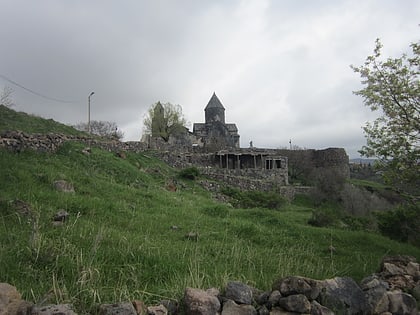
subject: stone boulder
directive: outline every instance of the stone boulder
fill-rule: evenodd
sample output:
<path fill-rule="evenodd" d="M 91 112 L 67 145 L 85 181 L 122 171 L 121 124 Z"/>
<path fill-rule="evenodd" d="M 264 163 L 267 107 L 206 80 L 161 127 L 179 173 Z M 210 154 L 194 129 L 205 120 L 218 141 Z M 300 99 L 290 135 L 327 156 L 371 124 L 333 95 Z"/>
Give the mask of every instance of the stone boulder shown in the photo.
<path fill-rule="evenodd" d="M 281 307 L 286 310 L 291 312 L 300 313 L 306 314 L 311 312 L 311 304 L 307 297 L 305 295 L 301 294 L 298 294 L 294 295 L 290 295 L 286 297 L 281 298 L 279 302 L 280 307 Z"/>
<path fill-rule="evenodd" d="M 231 300 L 227 300 L 223 305 L 223 309 L 221 315 L 257 315 L 257 312 L 255 308 L 251 305 L 244 304 L 240 305 Z"/>
<path fill-rule="evenodd" d="M 57 180 L 53 182 L 53 187 L 58 191 L 68 193 L 73 193 L 75 192 L 74 188 L 72 184 L 64 180 Z"/>
<path fill-rule="evenodd" d="M 243 283 L 236 281 L 231 281 L 227 283 L 225 290 L 224 297 L 229 300 L 231 300 L 237 303 L 242 304 L 251 304 L 253 295 L 252 294 L 252 288 L 247 285 Z"/>
<path fill-rule="evenodd" d="M 21 299 L 21 295 L 14 286 L 7 283 L 0 283 L 0 315 L 8 315 L 23 314 L 27 314 L 28 310 L 30 310 L 32 304 Z"/>
<path fill-rule="evenodd" d="M 209 290 L 205 291 L 200 289 L 186 288 L 184 295 L 185 315 L 214 315 L 219 313 L 221 309 L 221 304 L 215 293 L 219 291 L 215 290 Z"/>
<path fill-rule="evenodd" d="M 343 314 L 356 314 L 358 315 L 369 314 L 369 305 L 364 293 L 353 279 L 346 277 L 336 277 L 336 278 L 324 280 L 318 282 L 318 287 L 320 291 L 319 297 L 317 299 L 320 304 L 330 309 L 336 313 Z"/>
<path fill-rule="evenodd" d="M 318 297 L 319 293 L 318 281 L 311 279 L 303 277 L 295 276 L 290 276 L 277 280 L 272 286 L 272 290 L 277 290 L 284 296 L 294 295 L 297 294 L 301 294 L 305 295 L 308 299 L 313 300 Z"/>

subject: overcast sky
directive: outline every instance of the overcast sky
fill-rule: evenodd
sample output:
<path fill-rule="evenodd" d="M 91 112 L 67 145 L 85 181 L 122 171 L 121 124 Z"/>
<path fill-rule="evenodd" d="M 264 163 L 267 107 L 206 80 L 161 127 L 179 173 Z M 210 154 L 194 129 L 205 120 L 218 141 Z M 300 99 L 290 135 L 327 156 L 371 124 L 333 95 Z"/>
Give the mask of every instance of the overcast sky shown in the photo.
<path fill-rule="evenodd" d="M 125 134 L 125 140 L 137 140 L 141 138 L 143 117 L 151 104 L 160 101 L 181 105 L 191 131 L 193 122 L 204 122 L 204 109 L 214 91 L 226 109 L 226 122 L 237 124 L 241 138 L 241 147 L 248 147 L 251 140 L 256 147 L 280 148 L 289 146 L 289 139 L 295 145 L 308 148 L 344 147 L 351 157 L 358 157 L 357 151 L 365 142 L 361 126 L 375 117 L 352 92 L 360 88 L 360 77 L 350 69 L 349 65 L 360 65 L 373 50 L 375 39 L 380 38 L 384 46 L 384 55 L 396 57 L 409 50 L 409 42 L 419 41 L 420 0 L 354 0 L 350 1 L 330 0 L 206 0 L 152 0 L 148 1 L 60 0 L 0 0 L 0 74 L 45 97 L 31 93 L 0 77 L 0 87 L 7 85 L 14 89 L 15 109 L 70 124 L 87 121 L 87 98 L 91 91 L 95 92 L 91 99 L 91 120 L 115 121 Z"/>

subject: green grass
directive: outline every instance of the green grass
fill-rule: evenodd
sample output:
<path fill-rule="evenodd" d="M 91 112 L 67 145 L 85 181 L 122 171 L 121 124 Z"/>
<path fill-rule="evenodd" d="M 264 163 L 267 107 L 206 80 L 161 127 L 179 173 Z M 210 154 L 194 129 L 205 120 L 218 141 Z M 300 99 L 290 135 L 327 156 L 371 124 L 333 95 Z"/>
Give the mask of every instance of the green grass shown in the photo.
<path fill-rule="evenodd" d="M 95 148 L 89 157 L 82 153 L 83 145 L 69 142 L 54 154 L 27 151 L 16 154 L 0 149 L 0 181 L 1 185 L 0 208 L 0 281 L 14 284 L 26 299 L 36 302 L 44 300 L 50 303 L 73 302 L 81 314 L 85 310 L 91 310 L 99 303 L 139 299 L 152 303 L 164 297 L 180 299 L 186 286 L 205 288 L 212 286 L 221 287 L 229 280 L 240 280 L 262 289 L 269 289 L 276 278 L 288 275 L 300 275 L 319 279 L 337 276 L 350 276 L 358 280 L 376 271 L 383 256 L 389 254 L 409 254 L 420 258 L 420 250 L 411 246 L 395 242 L 375 234 L 334 229 L 310 227 L 307 223 L 312 211 L 310 203 L 303 196 L 281 210 L 259 209 L 238 209 L 213 201 L 209 193 L 201 188 L 196 181 L 179 178 L 176 171 L 146 154 L 127 153 L 127 159 L 121 159 L 110 153 Z M 11 203 L 16 198 L 31 204 L 34 213 L 31 218 L 17 214 Z M 52 181 L 64 178 L 74 185 L 76 192 L 68 194 L 57 192 L 52 188 Z M 51 218 L 58 209 L 65 209 L 72 215 L 63 227 L 52 227 Z M 186 240 L 183 235 L 196 230 L 200 235 L 198 242 Z M 177 192 L 167 191 L 166 186 L 175 180 L 178 184 Z M 331 243 L 338 251 L 331 257 L 328 247 Z M 179 226 L 178 230 L 170 229 L 173 225 Z"/>

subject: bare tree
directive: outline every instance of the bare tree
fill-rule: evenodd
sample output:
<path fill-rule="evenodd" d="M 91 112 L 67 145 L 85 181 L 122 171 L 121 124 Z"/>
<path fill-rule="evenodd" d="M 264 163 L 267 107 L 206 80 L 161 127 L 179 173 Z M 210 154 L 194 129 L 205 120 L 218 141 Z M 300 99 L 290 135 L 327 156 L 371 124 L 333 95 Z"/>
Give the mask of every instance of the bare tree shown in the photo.
<path fill-rule="evenodd" d="M 120 140 L 124 137 L 124 133 L 120 130 L 118 130 L 118 126 L 115 122 L 107 121 L 98 121 L 92 120 L 94 121 L 90 121 L 90 125 L 91 133 L 99 136 L 114 139 Z M 88 132 L 88 124 L 84 122 L 81 122 L 76 125 L 72 126 L 76 129 L 82 131 Z"/>
<path fill-rule="evenodd" d="M 3 90 L 0 95 L 0 105 L 3 105 L 9 108 L 13 107 L 15 104 L 12 98 L 12 95 L 14 91 L 11 87 L 7 86 L 5 86 L 4 85 Z"/>

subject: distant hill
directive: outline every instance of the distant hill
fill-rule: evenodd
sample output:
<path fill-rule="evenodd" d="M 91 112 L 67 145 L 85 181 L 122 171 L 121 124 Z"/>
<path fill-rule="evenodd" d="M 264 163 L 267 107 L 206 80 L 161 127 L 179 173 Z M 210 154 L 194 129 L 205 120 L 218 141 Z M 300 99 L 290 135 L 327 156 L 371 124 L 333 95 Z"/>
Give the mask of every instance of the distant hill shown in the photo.
<path fill-rule="evenodd" d="M 18 130 L 29 133 L 39 133 L 43 134 L 52 133 L 57 133 L 73 135 L 81 135 L 86 133 L 79 131 L 72 127 L 55 121 L 51 119 L 46 119 L 32 115 L 22 112 L 18 112 L 3 105 L 0 105 L 0 132 L 7 130 Z"/>

